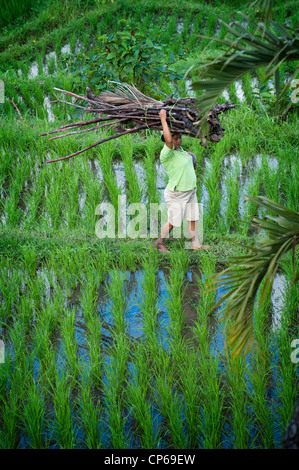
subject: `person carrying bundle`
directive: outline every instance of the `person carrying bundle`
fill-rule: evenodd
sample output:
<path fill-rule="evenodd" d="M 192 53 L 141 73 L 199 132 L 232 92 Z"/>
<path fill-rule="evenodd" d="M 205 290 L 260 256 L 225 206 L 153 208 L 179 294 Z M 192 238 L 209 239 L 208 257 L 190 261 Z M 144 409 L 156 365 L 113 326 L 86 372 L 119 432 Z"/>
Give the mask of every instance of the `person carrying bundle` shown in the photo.
<path fill-rule="evenodd" d="M 162 141 L 164 141 L 164 146 L 160 155 L 160 160 L 165 168 L 169 180 L 166 188 L 164 192 L 164 196 L 168 212 L 168 220 L 162 227 L 160 236 L 154 246 L 161 252 L 169 252 L 165 245 L 165 240 L 168 236 L 173 228 L 181 226 L 183 218 L 188 221 L 188 230 L 191 238 L 193 250 L 211 249 L 211 246 L 203 245 L 199 244 L 198 229 L 199 212 L 196 191 L 196 178 L 194 160 L 195 155 L 189 153 L 181 149 L 182 138 L 180 134 L 176 132 L 172 134 L 171 133 L 167 123 L 167 110 L 161 109 L 159 115 L 163 130 Z"/>

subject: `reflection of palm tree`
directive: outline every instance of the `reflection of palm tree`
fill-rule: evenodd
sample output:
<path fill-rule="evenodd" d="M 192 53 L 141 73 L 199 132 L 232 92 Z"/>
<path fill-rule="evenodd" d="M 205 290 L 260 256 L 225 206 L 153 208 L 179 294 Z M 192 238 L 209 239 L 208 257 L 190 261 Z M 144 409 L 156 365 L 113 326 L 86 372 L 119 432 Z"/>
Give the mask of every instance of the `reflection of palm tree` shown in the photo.
<path fill-rule="evenodd" d="M 232 354 L 236 356 L 247 352 L 254 343 L 254 332 L 253 307 L 258 289 L 265 278 L 265 283 L 261 298 L 262 302 L 267 291 L 272 288 L 273 281 L 281 257 L 292 249 L 294 266 L 295 247 L 299 244 L 299 212 L 292 211 L 264 197 L 253 198 L 248 196 L 248 199 L 265 208 L 275 216 L 266 215 L 265 219 L 253 218 L 254 225 L 267 231 L 269 238 L 263 240 L 260 246 L 249 246 L 250 251 L 247 255 L 234 258 L 231 264 L 227 269 L 212 278 L 212 288 L 223 286 L 231 290 L 220 299 L 217 305 L 227 301 L 222 311 L 227 322 L 226 334 L 228 344 L 233 347 Z M 273 32 L 269 27 L 258 25 L 246 15 L 239 13 L 247 22 L 255 27 L 256 31 L 252 33 L 239 22 L 234 22 L 233 26 L 226 25 L 229 32 L 236 37 L 233 41 L 226 38 L 222 40 L 209 38 L 227 46 L 227 50 L 221 55 L 196 64 L 192 67 L 194 72 L 198 74 L 199 80 L 193 83 L 192 88 L 206 91 L 198 98 L 198 105 L 202 112 L 202 123 L 205 123 L 206 115 L 211 107 L 227 87 L 245 74 L 261 67 L 266 67 L 264 74 L 265 81 L 274 73 L 277 103 L 287 90 L 299 71 L 298 66 L 293 75 L 280 91 L 279 86 L 279 66 L 284 62 L 299 60 L 299 43 L 298 30 L 291 34 L 282 26 L 274 22 L 271 23 L 279 35 Z M 299 448 L 299 401 L 284 436 L 283 447 Z M 299 281 L 299 271 L 294 277 L 293 282 Z M 286 110 L 290 109 L 291 102 Z M 265 1 L 264 6 L 269 2 Z"/>

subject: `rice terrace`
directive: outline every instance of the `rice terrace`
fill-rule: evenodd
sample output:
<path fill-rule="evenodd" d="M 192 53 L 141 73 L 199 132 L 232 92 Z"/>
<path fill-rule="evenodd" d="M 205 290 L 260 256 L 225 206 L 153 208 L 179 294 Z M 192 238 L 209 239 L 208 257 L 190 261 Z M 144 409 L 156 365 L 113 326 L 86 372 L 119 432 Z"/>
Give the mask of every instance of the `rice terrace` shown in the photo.
<path fill-rule="evenodd" d="M 298 256 L 299 232 L 299 0 L 252 1 L 245 4 L 237 1 L 87 0 L 10 0 L 0 9 L 0 192 L 0 449 L 23 449 L 153 449 L 167 452 L 173 449 L 264 449 L 299 448 L 299 267 Z M 193 197 L 197 198 L 200 218 L 185 218 L 179 228 L 169 219 L 169 169 L 165 155 L 181 152 L 194 178 Z M 168 223 L 170 233 L 162 236 Z"/>

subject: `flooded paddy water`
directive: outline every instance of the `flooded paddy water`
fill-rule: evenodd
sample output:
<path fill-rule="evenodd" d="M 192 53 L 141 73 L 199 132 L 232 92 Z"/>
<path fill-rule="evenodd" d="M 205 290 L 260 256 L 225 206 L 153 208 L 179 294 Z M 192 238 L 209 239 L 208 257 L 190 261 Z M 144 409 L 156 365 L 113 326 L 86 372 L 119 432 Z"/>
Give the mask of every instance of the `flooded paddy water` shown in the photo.
<path fill-rule="evenodd" d="M 45 446 L 51 448 L 63 447 L 60 434 L 55 401 L 49 391 L 63 384 L 68 397 L 65 406 L 68 411 L 69 429 L 74 439 L 73 445 L 78 448 L 86 446 L 87 429 L 83 425 L 82 417 L 86 411 L 81 395 L 85 386 L 90 393 L 90 403 L 96 410 L 98 446 L 105 448 L 118 448 L 115 439 L 126 448 L 143 448 L 147 432 L 151 437 L 152 448 L 201 448 L 216 446 L 222 448 L 254 447 L 263 447 L 263 427 L 255 400 L 257 390 L 253 372 L 255 360 L 251 354 L 239 362 L 236 371 L 227 355 L 223 333 L 223 323 L 219 322 L 219 309 L 210 314 L 203 300 L 206 277 L 202 268 L 194 264 L 184 272 L 176 267 L 174 272 L 170 267 L 159 268 L 151 275 L 146 269 L 124 270 L 114 268 L 101 274 L 99 280 L 97 271 L 82 272 L 75 282 L 65 274 L 56 275 L 55 270 L 39 268 L 30 284 L 25 273 L 15 271 L 1 277 L 1 316 L 5 315 L 8 307 L 8 292 L 3 291 L 3 279 L 11 277 L 22 301 L 20 308 L 18 298 L 12 303 L 10 318 L 0 332 L 6 346 L 6 370 L 17 370 L 22 353 L 14 337 L 27 315 L 27 332 L 23 338 L 24 358 L 43 398 L 45 418 L 40 432 Z M 281 406 L 279 357 L 275 347 L 282 329 L 280 320 L 286 314 L 283 305 L 291 285 L 284 275 L 280 274 L 276 276 L 268 310 L 270 321 L 268 326 L 269 368 L 273 370 L 271 379 L 265 376 L 265 396 L 256 398 L 263 401 L 270 428 L 267 432 L 273 447 L 279 447 L 282 432 L 279 411 Z M 242 422 L 244 437 L 239 441 L 235 413 L 239 398 L 232 393 L 239 373 L 245 379 L 239 383 L 243 409 Z M 16 444 L 22 448 L 30 447 L 31 441 L 21 425 Z M 211 421 L 218 415 L 218 429 L 212 444 L 209 440 Z M 144 420 L 148 420 L 149 431 L 138 414 L 136 406 L 140 399 L 144 408 Z M 211 302 L 217 302 L 225 292 L 218 288 Z M 173 310 L 183 317 L 179 327 L 173 314 Z M 51 333 L 40 336 L 48 327 L 53 320 Z M 151 276 L 154 292 L 146 284 Z M 194 397 L 189 396 L 188 387 L 194 387 Z M 180 287 L 179 292 L 173 291 L 173 281 Z M 175 409 L 170 406 L 169 399 L 174 399 Z M 54 354 L 52 364 L 47 351 Z M 176 436 L 175 427 L 179 422 L 180 427 Z M 43 337 L 44 345 L 38 343 Z"/>
<path fill-rule="evenodd" d="M 49 228 L 53 227 L 51 209 L 54 203 L 54 199 L 59 197 L 60 203 L 55 212 L 59 226 L 69 226 L 69 217 L 73 217 L 75 212 L 79 210 L 80 217 L 86 217 L 85 211 L 87 202 L 98 195 L 98 202 L 113 202 L 111 194 L 114 194 L 114 202 L 118 195 L 126 196 L 127 207 L 135 196 L 134 201 L 147 205 L 151 202 L 164 203 L 164 192 L 167 182 L 167 176 L 164 168 L 159 160 L 155 160 L 155 169 L 150 176 L 142 157 L 133 161 L 133 171 L 136 182 L 128 180 L 122 159 L 115 160 L 112 165 L 112 171 L 107 181 L 107 170 L 103 171 L 101 159 L 97 158 L 88 161 L 88 167 L 84 162 L 78 174 L 78 190 L 74 189 L 71 195 L 66 194 L 68 187 L 61 185 L 62 174 L 57 178 L 51 167 L 42 167 L 37 164 L 29 171 L 28 175 L 20 174 L 20 182 L 21 190 L 13 191 L 8 189 L 8 179 L 4 182 L 0 189 L 4 209 L 1 214 L 2 227 L 6 227 L 9 213 L 14 207 L 18 209 L 17 217 L 23 228 L 28 226 L 31 219 L 33 206 L 38 208 L 40 219 L 44 218 Z M 263 194 L 271 198 L 271 193 L 282 194 L 282 188 L 279 182 L 279 172 L 282 168 L 278 163 L 277 158 L 267 155 L 256 155 L 244 163 L 240 155 L 232 154 L 223 159 L 218 177 L 218 168 L 213 168 L 209 158 L 205 157 L 200 164 L 199 174 L 197 179 L 198 193 L 198 201 L 203 207 L 203 225 L 210 216 L 209 207 L 215 198 L 220 201 L 213 208 L 214 213 L 213 217 L 219 217 L 221 222 L 217 229 L 225 233 L 229 226 L 230 220 L 244 220 L 248 214 L 247 207 L 245 203 L 246 195 Z M 88 177 L 92 178 L 97 189 L 91 197 L 87 182 Z M 49 195 L 52 202 L 47 202 Z M 215 177 L 218 182 L 215 188 Z M 263 212 L 259 209 L 259 216 Z"/>

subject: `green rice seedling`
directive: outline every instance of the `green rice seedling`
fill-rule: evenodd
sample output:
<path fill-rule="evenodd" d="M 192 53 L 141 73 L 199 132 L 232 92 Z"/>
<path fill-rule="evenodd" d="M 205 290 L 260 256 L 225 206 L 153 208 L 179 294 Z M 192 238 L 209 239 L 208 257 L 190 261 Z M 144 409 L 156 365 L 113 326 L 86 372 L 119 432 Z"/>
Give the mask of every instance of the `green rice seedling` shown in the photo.
<path fill-rule="evenodd" d="M 68 201 L 67 208 L 65 211 L 65 218 L 67 222 L 69 229 L 72 229 L 76 227 L 78 223 L 79 209 L 79 203 L 78 199 L 79 191 L 79 177 L 77 173 L 72 177 L 71 184 L 67 184 L 67 193 Z"/>
<path fill-rule="evenodd" d="M 87 322 L 89 333 L 87 338 L 87 342 L 89 351 L 89 359 L 90 361 L 89 370 L 91 381 L 94 386 L 99 386 L 102 381 L 102 376 L 103 358 L 101 349 L 102 339 L 102 333 L 101 328 L 102 326 L 101 321 L 99 316 L 95 316 Z"/>
<path fill-rule="evenodd" d="M 222 195 L 219 189 L 219 182 L 221 162 L 216 157 L 211 160 L 210 164 L 206 170 L 204 176 L 204 183 L 207 189 L 208 193 L 207 211 L 204 215 L 204 219 L 205 229 L 209 231 L 218 225 L 218 214 Z"/>
<path fill-rule="evenodd" d="M 18 310 L 20 321 L 22 323 L 24 330 L 25 334 L 29 333 L 33 322 L 34 312 L 33 303 L 31 299 L 27 297 L 22 296 L 20 300 L 20 302 Z"/>
<path fill-rule="evenodd" d="M 167 307 L 170 319 L 170 327 L 172 339 L 173 348 L 179 343 L 184 323 L 184 319 L 182 309 L 182 301 L 183 289 L 184 275 L 186 274 L 188 265 L 188 259 L 184 250 L 179 252 L 172 252 L 171 256 L 172 266 L 167 287 L 167 292 L 169 297 L 167 300 Z"/>
<path fill-rule="evenodd" d="M 59 312 L 56 307 L 57 303 L 51 302 L 47 303 L 43 305 L 36 319 L 34 331 L 34 345 L 35 353 L 38 357 L 42 365 L 48 358 L 47 352 L 49 348 L 51 348 L 52 344 L 51 340 L 57 331 L 58 325 Z"/>
<path fill-rule="evenodd" d="M 291 354 L 293 350 L 291 347 L 292 336 L 291 339 L 287 329 L 287 321 L 282 320 L 280 329 L 277 335 L 277 349 L 279 356 L 279 362 L 276 378 L 278 385 L 277 389 L 278 395 L 277 399 L 281 405 L 278 409 L 279 423 L 279 432 L 280 438 L 276 444 L 277 447 L 283 438 L 283 434 L 288 424 L 293 412 L 296 399 L 298 395 L 299 389 L 297 381 L 297 369 L 296 364 L 293 363 L 291 359 Z"/>
<path fill-rule="evenodd" d="M 90 33 L 88 32 L 83 32 L 82 36 L 83 48 L 86 52 L 87 51 L 89 50 L 90 42 Z"/>
<path fill-rule="evenodd" d="M 124 283 L 124 274 L 119 271 L 119 270 L 115 269 L 111 271 L 111 279 L 107 287 L 106 292 L 111 300 L 112 304 L 112 309 L 114 324 L 113 335 L 124 335 L 126 331 L 126 325 L 125 318 L 124 314 L 126 309 L 126 301 L 125 297 L 123 293 Z"/>
<path fill-rule="evenodd" d="M 100 150 L 100 165 L 103 173 L 103 177 L 105 185 L 108 191 L 110 201 L 114 207 L 116 215 L 118 212 L 118 199 L 121 194 L 121 189 L 118 187 L 112 165 L 113 153 L 113 147 L 111 142 L 107 142 Z M 118 227 L 118 217 L 115 217 L 115 229 L 117 233 Z"/>
<path fill-rule="evenodd" d="M 60 274 L 60 279 L 64 281 L 64 285 L 68 299 L 72 294 L 72 290 L 75 290 L 77 286 L 81 268 L 80 262 L 78 260 L 76 254 L 74 257 L 74 251 L 71 247 L 66 247 L 60 251 L 61 259 L 64 261 L 61 263 Z"/>
<path fill-rule="evenodd" d="M 151 354 L 155 354 L 158 348 L 158 341 L 156 333 L 157 323 L 158 307 L 157 303 L 156 284 L 157 262 L 152 256 L 150 259 L 145 259 L 143 263 L 144 275 L 141 286 L 141 291 L 142 293 L 140 309 L 143 314 L 143 329 L 146 342 Z"/>
<path fill-rule="evenodd" d="M 76 45 L 77 36 L 76 32 L 72 32 L 72 33 L 69 38 L 69 42 L 70 50 L 71 54 L 74 54 L 75 53 L 75 49 Z"/>
<path fill-rule="evenodd" d="M 80 179 L 82 182 L 82 190 L 86 195 L 83 207 L 81 209 L 82 217 L 83 219 L 81 223 L 86 229 L 92 233 L 94 233 L 97 219 L 96 214 L 96 207 L 103 201 L 104 197 L 104 189 L 103 185 L 92 173 L 86 161 L 84 161 L 81 169 L 79 170 L 80 174 Z"/>
<path fill-rule="evenodd" d="M 197 354 L 191 350 L 190 352 L 186 352 L 185 360 L 179 364 L 179 374 L 180 388 L 186 404 L 186 409 L 185 413 L 187 425 L 188 448 L 198 448 L 199 441 L 200 417 L 199 409 L 200 411 L 200 371 Z"/>
<path fill-rule="evenodd" d="M 100 152 L 100 164 L 103 174 L 104 181 L 109 193 L 110 199 L 113 205 L 117 208 L 118 197 L 121 193 L 120 189 L 118 188 L 112 166 L 113 158 L 113 150 L 114 148 L 112 142 L 108 142 L 103 146 L 101 147 Z"/>
<path fill-rule="evenodd" d="M 125 390 L 123 386 L 125 382 L 125 372 L 127 367 L 128 355 L 128 345 L 124 333 L 117 336 L 113 349 L 110 349 L 111 359 L 106 367 L 105 376 L 105 384 L 103 388 L 104 400 L 106 411 L 106 419 L 111 438 L 111 447 L 117 449 L 123 449 L 127 447 L 126 439 L 124 429 L 126 419 L 124 413 L 124 396 Z"/>
<path fill-rule="evenodd" d="M 42 171 L 35 175 L 35 180 L 33 183 L 34 190 L 32 190 L 28 196 L 26 203 L 27 209 L 28 209 L 24 216 L 23 225 L 23 229 L 26 230 L 35 228 L 38 225 L 41 215 L 40 215 L 42 204 L 45 187 L 45 181 L 46 173 Z"/>
<path fill-rule="evenodd" d="M 214 34 L 217 18 L 215 16 L 211 15 L 208 16 L 207 25 L 207 35 L 210 37 L 212 37 Z"/>
<path fill-rule="evenodd" d="M 121 152 L 123 164 L 127 182 L 128 190 L 127 194 L 129 199 L 130 203 L 140 202 L 141 198 L 141 193 L 138 181 L 137 175 L 134 169 L 133 154 L 133 145 L 131 136 L 125 136 L 122 142 Z"/>
<path fill-rule="evenodd" d="M 243 208 L 242 221 L 244 222 L 241 226 L 241 230 L 242 234 L 248 235 L 247 234 L 250 228 L 251 223 L 251 219 L 256 215 L 257 215 L 258 209 L 256 204 L 249 201 L 245 201 L 245 198 L 243 198 Z M 260 188 L 262 179 L 261 173 L 259 169 L 255 169 L 255 170 L 249 173 L 249 181 L 248 185 L 246 189 L 246 194 L 247 194 L 253 197 L 257 196 L 260 192 Z"/>
<path fill-rule="evenodd" d="M 299 193 L 298 184 L 293 184 L 294 181 L 298 181 L 299 175 L 299 166 L 293 165 L 288 171 L 284 171 L 280 176 L 281 180 L 281 186 L 283 193 L 285 196 L 285 203 L 288 208 L 292 210 L 298 211 L 298 207 Z"/>
<path fill-rule="evenodd" d="M 228 89 L 230 97 L 232 104 L 240 105 L 240 101 L 237 95 L 236 89 L 236 85 L 234 81 L 229 87 Z"/>
<path fill-rule="evenodd" d="M 222 417 L 224 402 L 224 395 L 221 389 L 221 379 L 218 372 L 219 368 L 219 358 L 215 356 L 210 352 L 208 357 L 204 360 L 200 362 L 200 368 L 202 375 L 200 386 L 200 392 L 202 399 L 202 403 L 200 417 L 200 431 L 203 440 L 202 445 L 204 449 L 218 449 L 221 445 L 221 435 L 224 424 Z"/>
<path fill-rule="evenodd" d="M 43 105 L 44 99 L 44 92 L 38 80 L 34 78 L 31 82 L 31 91 L 33 96 L 34 96 L 36 104 L 36 110 L 38 114 L 38 115 L 42 120 L 44 117 Z"/>
<path fill-rule="evenodd" d="M 182 400 L 181 396 L 175 388 L 175 382 L 169 371 L 166 367 L 161 369 L 160 374 L 156 376 L 156 382 L 155 387 L 157 394 L 157 402 L 158 410 L 165 420 L 165 425 L 171 442 L 171 446 L 176 449 L 183 449 L 188 448 L 188 441 L 185 429 L 185 419 L 182 419 Z"/>
<path fill-rule="evenodd" d="M 18 444 L 18 426 L 19 410 L 18 397 L 12 393 L 10 393 L 7 400 L 4 401 L 1 405 L 2 410 L 1 414 L 1 418 L 2 424 L 0 431 L 0 449 L 16 449 Z"/>
<path fill-rule="evenodd" d="M 125 244 L 123 244 L 120 249 L 119 251 L 118 260 L 118 265 L 120 269 L 124 270 L 128 270 L 131 272 L 135 272 L 136 268 L 137 265 L 140 259 L 138 254 L 132 250 L 132 246 Z"/>
<path fill-rule="evenodd" d="M 98 273 L 93 270 L 88 269 L 85 275 L 85 282 L 81 281 L 82 287 L 82 292 L 80 297 L 80 301 L 82 308 L 84 317 L 87 323 L 93 319 L 96 313 L 97 291 L 99 284 L 100 277 L 99 277 Z"/>
<path fill-rule="evenodd" d="M 250 105 L 251 104 L 253 99 L 252 92 L 252 85 L 251 87 L 252 76 L 249 74 L 251 73 L 247 73 L 243 75 L 241 79 L 242 81 L 242 85 L 244 93 L 246 98 L 246 102 Z"/>
<path fill-rule="evenodd" d="M 49 221 L 45 221 L 47 225 L 45 228 L 48 229 L 52 228 L 55 229 L 59 229 L 61 222 L 61 208 L 63 199 L 62 176 L 58 173 L 57 169 L 47 174 L 47 186 L 48 184 L 47 192 L 45 195 L 45 208 L 49 215 Z M 52 165 L 51 169 L 55 169 Z"/>
<path fill-rule="evenodd" d="M 268 362 L 264 360 L 257 355 L 253 362 L 252 370 L 249 373 L 250 382 L 252 386 L 252 394 L 251 396 L 253 415 L 256 430 L 257 429 L 258 442 L 260 442 L 261 447 L 265 449 L 269 449 L 274 447 L 274 426 L 273 419 L 269 403 L 267 399 L 268 385 L 271 372 Z"/>
<path fill-rule="evenodd" d="M 38 258 L 37 260 L 37 255 L 35 246 L 32 244 L 28 245 L 23 245 L 21 248 L 22 259 L 24 266 L 24 272 L 28 274 L 31 279 L 34 279 L 36 274 L 37 264 Z"/>
<path fill-rule="evenodd" d="M 255 157 L 257 150 L 257 146 L 258 142 L 255 135 L 250 133 L 246 138 L 243 136 L 238 139 L 240 152 L 240 157 L 242 162 L 242 166 L 244 169 L 250 160 L 250 159 Z M 244 114 L 244 119 L 246 119 L 246 111 Z M 244 107 L 243 105 L 243 109 L 248 109 Z"/>
<path fill-rule="evenodd" d="M 11 184 L 9 197 L 7 197 L 3 205 L 3 210 L 6 215 L 6 227 L 12 228 L 18 226 L 21 215 L 21 211 L 18 205 L 21 192 L 22 188 L 22 178 L 19 172 L 15 176 L 14 180 Z"/>
<path fill-rule="evenodd" d="M 248 401 L 246 392 L 245 373 L 245 362 L 243 357 L 233 361 L 229 358 L 227 365 L 227 373 L 229 385 L 230 402 L 232 417 L 232 428 L 234 436 L 234 447 L 243 449 L 248 448 L 249 436 L 249 426 L 248 405 Z"/>
<path fill-rule="evenodd" d="M 2 311 L 3 321 L 6 323 L 13 315 L 16 306 L 18 302 L 19 290 L 18 285 L 18 276 L 16 272 L 10 275 L 10 270 L 5 261 L 6 260 L 1 260 L 0 281 L 0 287 L 2 299 L 1 306 L 3 310 Z"/>
<path fill-rule="evenodd" d="M 100 416 L 101 412 L 101 407 L 98 400 L 95 404 L 95 399 L 92 394 L 91 383 L 88 376 L 84 377 L 80 384 L 80 394 L 78 398 L 78 405 L 80 408 L 80 423 L 85 436 L 84 442 L 85 446 L 89 449 L 99 449 L 102 447 L 102 443 L 101 420 Z"/>
<path fill-rule="evenodd" d="M 88 331 L 87 338 L 87 342 L 89 350 L 90 366 L 89 365 L 90 376 L 92 384 L 97 385 L 101 383 L 102 377 L 102 365 L 101 340 L 101 319 L 96 310 L 97 295 L 97 291 L 99 283 L 99 275 L 94 271 L 88 270 L 86 276 L 86 281 L 80 300 L 82 308 L 82 313 L 84 317 Z"/>
<path fill-rule="evenodd" d="M 209 315 L 212 308 L 215 303 L 215 291 L 208 291 L 209 276 L 215 272 L 216 259 L 214 253 L 203 253 L 200 264 L 201 276 L 196 276 L 195 278 L 200 294 L 199 301 L 196 307 L 197 315 L 197 319 L 192 330 L 196 340 L 197 340 L 199 352 L 202 358 L 209 357 L 210 341 L 210 330 L 209 326 L 210 322 Z"/>
<path fill-rule="evenodd" d="M 39 276 L 35 279 L 28 278 L 26 281 L 26 284 L 30 293 L 30 299 L 32 303 L 32 304 L 36 311 L 40 311 L 43 301 L 45 286 L 44 279 Z"/>
<path fill-rule="evenodd" d="M 77 343 L 75 337 L 75 311 L 73 308 L 71 311 L 67 310 L 65 312 L 65 316 L 62 321 L 61 328 L 61 332 L 64 352 L 70 372 L 73 378 L 77 379 L 79 372 L 79 368 L 77 356 Z"/>
<path fill-rule="evenodd" d="M 149 400 L 149 362 L 146 350 L 143 345 L 139 344 L 134 355 L 134 372 L 127 382 L 127 401 L 137 425 L 137 430 L 140 430 L 140 440 L 142 448 L 153 449 L 157 447 L 157 436 L 155 436 L 153 413 L 153 408 Z"/>
<path fill-rule="evenodd" d="M 55 287 L 55 294 L 53 297 L 53 303 L 57 317 L 57 323 L 61 322 L 63 316 L 64 308 L 64 302 L 65 298 L 63 290 L 61 286 L 57 283 Z"/>
<path fill-rule="evenodd" d="M 23 82 L 23 80 L 19 82 L 19 88 L 21 97 L 22 96 L 25 107 L 26 105 L 27 110 L 34 110 L 35 108 L 35 102 L 31 94 L 30 84 L 24 80 Z"/>
<path fill-rule="evenodd" d="M 239 228 L 239 220 L 238 222 L 239 214 L 239 192 L 240 187 L 239 180 L 239 166 L 237 161 L 235 161 L 232 171 L 228 173 L 225 179 L 225 191 L 227 198 L 227 205 L 225 213 L 225 227 L 226 231 Z"/>
<path fill-rule="evenodd" d="M 174 36 L 176 29 L 177 21 L 177 17 L 175 16 L 171 16 L 169 19 L 167 26 L 167 39 Z"/>
<path fill-rule="evenodd" d="M 268 165 L 267 166 L 267 170 L 264 174 L 263 185 L 265 190 L 266 196 L 266 197 L 279 203 L 280 199 L 279 190 L 279 184 L 280 174 L 279 169 L 278 167 L 275 171 L 274 169 L 270 169 Z M 263 171 L 264 173 L 264 169 L 263 167 Z"/>
<path fill-rule="evenodd" d="M 55 416 L 54 421 L 54 437 L 57 444 L 61 449 L 71 449 L 76 447 L 76 437 L 74 429 L 74 423 L 72 417 L 72 411 L 70 399 L 71 393 L 71 387 L 67 376 L 62 371 L 60 374 L 56 370 L 56 379 L 51 393 L 52 395 Z"/>
<path fill-rule="evenodd" d="M 145 166 L 146 176 L 146 180 L 148 199 L 149 203 L 160 203 L 160 195 L 157 189 L 157 172 L 155 163 L 157 150 L 157 140 L 152 136 L 147 136 L 147 144 L 145 148 L 145 155 L 143 159 Z"/>
<path fill-rule="evenodd" d="M 57 31 L 55 42 L 55 54 L 56 52 L 57 59 L 59 59 L 61 55 L 61 47 L 62 49 L 61 38 Z M 54 71 L 54 70 L 51 72 L 49 72 L 50 75 L 55 72 Z"/>
<path fill-rule="evenodd" d="M 22 408 L 22 420 L 24 428 L 26 435 L 26 442 L 30 448 L 36 449 L 40 449 L 44 448 L 45 444 L 43 434 L 45 427 L 45 421 L 46 407 L 45 402 L 38 384 L 35 384 L 33 379 L 30 384 L 26 388 L 26 397 L 24 400 Z"/>
<path fill-rule="evenodd" d="M 298 257 L 294 256 L 293 257 L 293 253 L 289 253 L 282 259 L 282 263 L 281 263 L 286 280 L 286 287 L 285 291 L 282 295 L 283 301 L 283 306 L 288 324 L 292 327 L 297 324 L 297 320 L 299 300 L 299 295 L 298 286 L 294 280 L 295 273 L 298 272 Z"/>
<path fill-rule="evenodd" d="M 43 63 L 45 55 L 45 47 L 43 47 L 43 49 L 41 53 L 37 56 L 38 71 L 38 75 L 40 76 L 44 74 L 43 65 Z"/>

